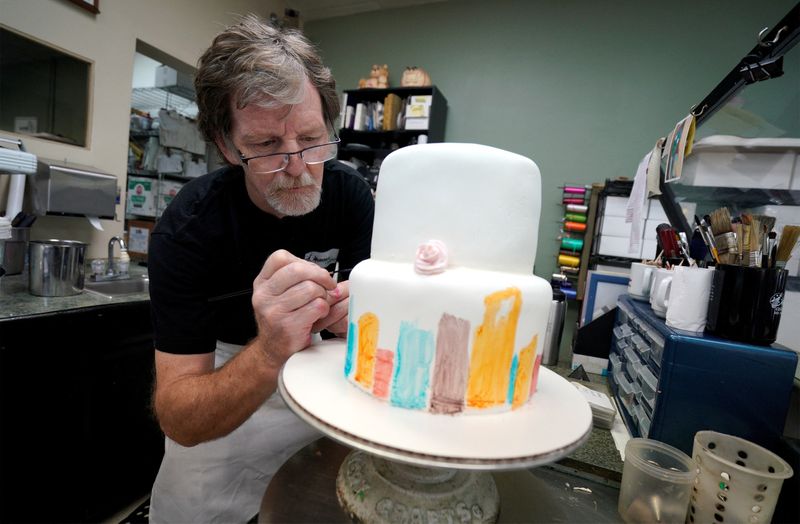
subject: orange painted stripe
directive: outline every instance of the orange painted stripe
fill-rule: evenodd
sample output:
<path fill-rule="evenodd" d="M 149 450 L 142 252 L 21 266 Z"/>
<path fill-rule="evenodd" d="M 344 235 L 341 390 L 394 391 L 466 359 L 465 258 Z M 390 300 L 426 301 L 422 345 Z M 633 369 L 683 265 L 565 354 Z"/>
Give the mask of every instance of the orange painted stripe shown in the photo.
<path fill-rule="evenodd" d="M 524 404 L 530 396 L 530 383 L 532 380 L 532 375 L 538 341 L 538 335 L 534 335 L 533 339 L 529 345 L 522 349 L 519 355 L 519 365 L 517 370 L 517 374 L 514 386 L 512 409 L 516 408 Z"/>
<path fill-rule="evenodd" d="M 542 356 L 540 353 L 536 358 L 533 368 L 532 378 L 530 386 L 530 395 L 532 396 L 536 391 L 539 372 Z"/>
<path fill-rule="evenodd" d="M 373 395 L 378 398 L 385 399 L 389 397 L 389 386 L 392 374 L 394 361 L 394 353 L 388 350 L 382 349 L 377 349 L 374 377 Z"/>
<path fill-rule="evenodd" d="M 510 371 L 513 358 L 515 334 L 522 302 L 520 289 L 509 288 L 488 295 L 484 300 L 486 308 L 482 324 L 476 328 L 470 362 L 467 396 L 467 406 L 482 408 L 501 405 L 506 402 L 510 379 Z M 505 314 L 501 317 L 501 308 Z"/>
<path fill-rule="evenodd" d="M 374 313 L 366 312 L 358 319 L 358 353 L 354 380 L 370 391 L 373 385 L 375 362 L 376 355 L 379 324 L 378 318 Z"/>

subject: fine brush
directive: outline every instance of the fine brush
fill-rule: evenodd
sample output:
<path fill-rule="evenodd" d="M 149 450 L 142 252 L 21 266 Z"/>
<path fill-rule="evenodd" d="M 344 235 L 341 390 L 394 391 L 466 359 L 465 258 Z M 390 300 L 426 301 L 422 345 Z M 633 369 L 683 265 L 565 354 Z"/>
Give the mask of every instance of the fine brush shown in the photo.
<path fill-rule="evenodd" d="M 796 225 L 788 225 L 783 227 L 777 247 L 774 263 L 775 267 L 784 268 L 790 257 L 793 249 L 800 237 L 800 226 Z"/>
<path fill-rule="evenodd" d="M 713 237 L 710 230 L 710 227 L 707 220 L 701 220 L 696 214 L 694 217 L 698 232 L 699 232 L 701 237 L 705 244 L 715 263 L 719 263 L 719 257 Z"/>
<path fill-rule="evenodd" d="M 777 242 L 777 234 L 775 231 L 771 231 L 765 236 L 766 242 L 764 250 L 762 254 L 762 267 L 769 268 L 774 266 Z"/>
<path fill-rule="evenodd" d="M 761 219 L 756 216 L 752 216 L 751 219 L 750 243 L 749 247 L 750 255 L 749 266 L 755 267 L 759 267 L 761 262 L 763 238 L 765 234 L 763 230 Z"/>
<path fill-rule="evenodd" d="M 740 217 L 741 225 L 740 231 L 736 232 L 737 236 L 737 241 L 740 264 L 744 266 L 750 265 L 750 254 L 751 250 L 750 245 L 752 238 L 752 216 L 748 213 L 742 213 Z"/>
<path fill-rule="evenodd" d="M 207 302 L 215 302 L 226 299 L 232 298 L 249 294 L 252 294 L 254 288 L 249 288 L 237 291 L 216 296 L 209 298 Z M 335 276 L 337 273 L 344 272 L 353 270 L 352 269 L 339 269 L 332 271 L 328 272 L 331 276 Z"/>

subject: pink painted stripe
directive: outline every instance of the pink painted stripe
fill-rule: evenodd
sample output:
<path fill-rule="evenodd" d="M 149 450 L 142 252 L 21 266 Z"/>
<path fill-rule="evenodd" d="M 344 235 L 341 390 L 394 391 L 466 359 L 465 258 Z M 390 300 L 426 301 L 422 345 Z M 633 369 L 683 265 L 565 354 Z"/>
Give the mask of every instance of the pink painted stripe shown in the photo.
<path fill-rule="evenodd" d="M 539 371 L 540 366 L 542 358 L 542 354 L 537 354 L 534 364 L 530 389 L 530 396 L 532 396 L 536 390 Z"/>
<path fill-rule="evenodd" d="M 384 399 L 388 398 L 390 389 L 389 386 L 392 373 L 394 356 L 393 352 L 383 349 L 377 349 L 376 354 L 374 373 L 373 395 L 379 398 Z"/>

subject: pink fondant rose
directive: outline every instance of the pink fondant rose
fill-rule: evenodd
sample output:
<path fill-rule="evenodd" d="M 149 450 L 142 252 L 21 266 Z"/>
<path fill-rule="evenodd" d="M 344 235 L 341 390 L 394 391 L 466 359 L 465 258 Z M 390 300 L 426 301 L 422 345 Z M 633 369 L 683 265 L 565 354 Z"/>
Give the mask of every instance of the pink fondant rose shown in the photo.
<path fill-rule="evenodd" d="M 414 266 L 416 272 L 425 275 L 431 275 L 441 273 L 446 269 L 448 262 L 447 248 L 443 242 L 433 239 L 422 244 L 417 248 Z"/>

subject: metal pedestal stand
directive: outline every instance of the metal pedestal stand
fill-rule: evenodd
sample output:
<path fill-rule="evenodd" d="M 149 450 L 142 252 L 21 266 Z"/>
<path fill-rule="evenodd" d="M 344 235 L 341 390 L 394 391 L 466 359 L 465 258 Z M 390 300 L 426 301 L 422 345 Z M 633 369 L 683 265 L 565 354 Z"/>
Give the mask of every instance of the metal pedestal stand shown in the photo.
<path fill-rule="evenodd" d="M 344 511 L 356 522 L 470 522 L 495 523 L 499 515 L 500 503 L 497 488 L 490 473 L 412 466 L 389 461 L 361 451 L 353 451 L 347 457 L 339 470 L 336 483 L 337 497 Z"/>

